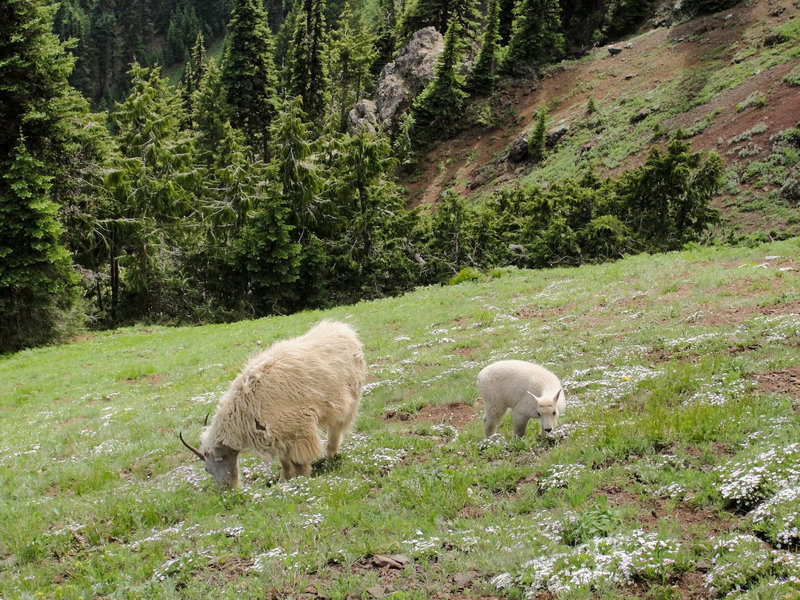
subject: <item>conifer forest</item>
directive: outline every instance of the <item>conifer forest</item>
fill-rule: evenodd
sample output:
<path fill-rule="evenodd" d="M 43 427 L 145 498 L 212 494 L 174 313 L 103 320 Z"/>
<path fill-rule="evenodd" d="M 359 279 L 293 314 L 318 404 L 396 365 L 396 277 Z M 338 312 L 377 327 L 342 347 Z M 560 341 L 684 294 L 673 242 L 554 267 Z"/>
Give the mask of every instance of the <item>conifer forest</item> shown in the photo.
<path fill-rule="evenodd" d="M 599 262 L 641 252 L 663 252 L 705 241 L 719 214 L 710 201 L 723 185 L 723 166 L 716 153 L 696 152 L 680 138 L 651 147 L 637 167 L 607 175 L 590 172 L 545 186 L 506 186 L 477 203 L 447 189 L 433 205 L 412 207 L 401 181 L 434 145 L 474 124 L 462 118 L 471 102 L 491 97 L 509 80 L 536 77 L 544 68 L 635 31 L 652 13 L 652 0 L 152 0 L 3 0 L 0 18 L 0 353 L 60 340 L 86 328 L 109 328 L 136 323 L 212 323 L 320 308 L 404 293 L 420 285 L 442 284 L 499 266 L 541 268 Z M 444 37 L 433 79 L 393 123 L 358 129 L 348 125 L 348 114 L 360 100 L 373 97 L 382 70 L 417 31 L 431 26 Z M 531 161 L 545 153 L 545 106 L 527 141 Z M 735 5 L 723 0 L 685 0 L 682 9 L 696 15 Z"/>

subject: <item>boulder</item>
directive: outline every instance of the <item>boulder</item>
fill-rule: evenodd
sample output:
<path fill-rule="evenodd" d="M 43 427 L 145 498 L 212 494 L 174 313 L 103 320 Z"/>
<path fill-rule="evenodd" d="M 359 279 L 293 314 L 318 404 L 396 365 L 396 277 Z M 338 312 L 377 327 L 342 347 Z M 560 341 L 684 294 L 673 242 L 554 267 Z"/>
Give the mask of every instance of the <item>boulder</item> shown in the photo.
<path fill-rule="evenodd" d="M 508 158 L 511 162 L 520 162 L 526 159 L 529 153 L 528 142 L 528 132 L 523 132 L 512 142 L 509 149 Z"/>
<path fill-rule="evenodd" d="M 386 127 L 391 127 L 397 123 L 402 113 L 410 107 L 414 99 L 435 78 L 435 69 L 440 55 L 444 47 L 443 36 L 433 27 L 427 27 L 414 33 L 410 39 L 399 51 L 395 60 L 385 65 L 379 76 L 374 97 L 379 122 Z"/>
<path fill-rule="evenodd" d="M 550 129 L 546 133 L 546 146 L 551 147 L 555 146 L 561 138 L 569 132 L 569 127 L 566 123 L 562 123 L 557 125 Z"/>
<path fill-rule="evenodd" d="M 378 128 L 378 113 L 376 105 L 374 101 L 362 98 L 348 114 L 347 119 L 347 127 L 349 132 L 354 133 L 359 133 L 363 131 L 374 133 Z"/>

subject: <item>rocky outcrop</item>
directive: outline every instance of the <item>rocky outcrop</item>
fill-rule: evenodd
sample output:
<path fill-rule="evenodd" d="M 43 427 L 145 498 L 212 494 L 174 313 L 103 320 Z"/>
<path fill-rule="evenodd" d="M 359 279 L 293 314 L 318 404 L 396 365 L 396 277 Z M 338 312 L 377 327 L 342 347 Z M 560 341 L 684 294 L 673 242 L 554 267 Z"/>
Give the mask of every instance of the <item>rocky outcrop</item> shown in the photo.
<path fill-rule="evenodd" d="M 508 156 L 508 160 L 512 162 L 520 162 L 526 159 L 529 153 L 528 140 L 528 132 L 521 132 L 514 140 L 509 148 Z"/>
<path fill-rule="evenodd" d="M 376 132 L 378 128 L 378 114 L 375 102 L 367 99 L 362 99 L 356 105 L 348 114 L 347 119 L 347 129 L 352 133 L 360 133 L 363 131 L 370 133 Z"/>
<path fill-rule="evenodd" d="M 415 32 L 410 39 L 399 51 L 395 60 L 385 65 L 379 76 L 372 106 L 362 100 L 348 115 L 348 128 L 351 132 L 379 124 L 387 128 L 395 126 L 414 100 L 434 78 L 436 65 L 444 46 L 443 36 L 433 27 L 428 27 Z"/>

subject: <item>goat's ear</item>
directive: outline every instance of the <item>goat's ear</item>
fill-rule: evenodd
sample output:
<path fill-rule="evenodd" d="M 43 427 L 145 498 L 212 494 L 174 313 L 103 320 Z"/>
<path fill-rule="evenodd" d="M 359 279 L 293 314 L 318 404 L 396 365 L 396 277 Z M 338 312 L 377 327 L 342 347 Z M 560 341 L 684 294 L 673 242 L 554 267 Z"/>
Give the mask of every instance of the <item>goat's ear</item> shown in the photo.
<path fill-rule="evenodd" d="M 526 390 L 527 394 L 528 394 L 537 402 L 537 406 L 541 401 L 541 399 L 542 398 L 538 397 L 529 390 Z"/>

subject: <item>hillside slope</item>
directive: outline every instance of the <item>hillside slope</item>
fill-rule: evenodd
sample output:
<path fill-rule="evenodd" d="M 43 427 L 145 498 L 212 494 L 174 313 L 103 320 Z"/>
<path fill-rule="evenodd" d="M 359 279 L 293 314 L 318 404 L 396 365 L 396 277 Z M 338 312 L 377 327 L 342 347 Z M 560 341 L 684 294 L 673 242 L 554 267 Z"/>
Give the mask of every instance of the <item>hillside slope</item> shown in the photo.
<path fill-rule="evenodd" d="M 433 204 L 445 189 L 451 188 L 460 194 L 477 200 L 501 187 L 552 182 L 594 166 L 600 175 L 612 175 L 641 163 L 650 146 L 676 136 L 687 138 L 696 150 L 718 151 L 727 166 L 728 185 L 718 205 L 725 209 L 726 231 L 746 234 L 758 231 L 799 232 L 799 198 L 792 202 L 777 201 L 778 190 L 788 178 L 800 179 L 799 171 L 790 172 L 800 149 L 800 140 L 787 145 L 773 136 L 798 125 L 800 116 L 800 7 L 791 0 L 772 0 L 763 2 L 742 2 L 729 11 L 703 16 L 673 27 L 649 29 L 615 44 L 622 52 L 613 56 L 606 47 L 597 48 L 581 60 L 565 61 L 549 69 L 538 81 L 507 81 L 495 96 L 473 105 L 473 116 L 483 113 L 483 120 L 496 120 L 494 127 L 473 127 L 429 150 L 417 170 L 406 178 L 411 206 Z M 508 148 L 514 139 L 532 128 L 538 108 L 547 107 L 549 126 L 567 125 L 570 129 L 539 165 L 508 160 Z M 590 97 L 599 109 L 593 115 L 586 114 Z"/>
<path fill-rule="evenodd" d="M 194 598 L 455 600 L 509 598 L 633 599 L 794 598 L 800 592 L 799 515 L 800 428 L 800 238 L 749 248 L 706 247 L 655 256 L 639 255 L 608 264 L 539 271 L 502 270 L 483 281 L 419 289 L 403 296 L 325 311 L 206 327 L 139 327 L 100 333 L 63 345 L 0 357 L 0 598 Z M 196 441 L 202 422 L 247 358 L 273 341 L 298 334 L 328 316 L 349 322 L 361 333 L 368 365 L 368 379 L 355 431 L 345 439 L 340 459 L 316 462 L 312 477 L 278 483 L 279 467 L 243 454 L 241 490 L 221 493 L 176 436 Z M 484 441 L 475 378 L 482 366 L 505 357 L 539 361 L 560 375 L 567 391 L 568 409 L 553 437 L 539 439 L 534 420 L 523 439 L 512 439 L 508 416 L 496 436 Z"/>

